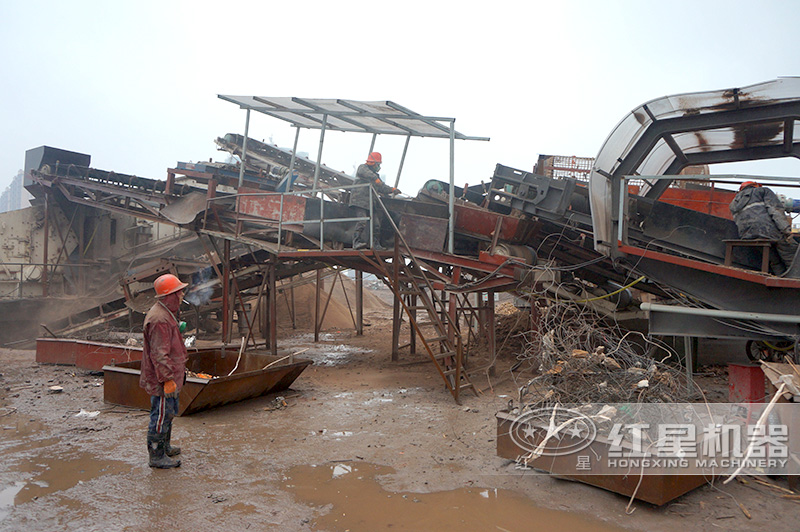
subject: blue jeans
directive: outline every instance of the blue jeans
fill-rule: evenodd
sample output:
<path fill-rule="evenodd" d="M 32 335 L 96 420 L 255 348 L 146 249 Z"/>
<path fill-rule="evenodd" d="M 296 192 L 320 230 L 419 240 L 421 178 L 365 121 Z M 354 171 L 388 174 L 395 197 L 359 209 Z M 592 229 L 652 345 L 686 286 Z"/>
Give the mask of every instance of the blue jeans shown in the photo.
<path fill-rule="evenodd" d="M 150 420 L 148 429 L 150 433 L 168 433 L 171 428 L 173 417 L 177 415 L 179 398 L 169 398 L 161 396 L 151 396 Z"/>

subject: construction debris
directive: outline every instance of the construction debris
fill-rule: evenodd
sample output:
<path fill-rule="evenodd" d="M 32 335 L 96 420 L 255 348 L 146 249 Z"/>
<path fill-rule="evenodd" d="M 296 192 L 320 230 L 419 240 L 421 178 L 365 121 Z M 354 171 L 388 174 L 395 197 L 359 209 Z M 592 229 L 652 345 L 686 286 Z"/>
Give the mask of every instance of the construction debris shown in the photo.
<path fill-rule="evenodd" d="M 550 301 L 540 307 L 539 330 L 534 330 L 521 357 L 528 360 L 538 369 L 539 375 L 520 387 L 518 399 L 521 405 L 533 407 L 557 404 L 668 402 L 680 402 L 690 400 L 685 375 L 666 361 L 677 361 L 677 354 L 668 347 L 641 334 L 623 330 L 617 326 L 609 325 L 596 314 L 571 302 Z M 660 358 L 654 358 L 651 354 L 661 354 Z"/>

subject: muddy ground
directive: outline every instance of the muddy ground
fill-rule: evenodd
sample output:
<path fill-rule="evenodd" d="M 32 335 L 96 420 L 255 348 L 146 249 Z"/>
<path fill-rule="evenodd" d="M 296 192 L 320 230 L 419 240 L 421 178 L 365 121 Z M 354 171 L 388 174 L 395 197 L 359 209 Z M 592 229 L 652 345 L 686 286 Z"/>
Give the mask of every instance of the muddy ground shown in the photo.
<path fill-rule="evenodd" d="M 173 440 L 183 448 L 181 469 L 167 471 L 150 469 L 146 461 L 146 413 L 103 403 L 103 377 L 65 366 L 37 366 L 34 351 L 1 350 L 0 358 L 0 530 L 50 531 L 55 530 L 352 530 L 642 530 L 655 531 L 732 530 L 797 531 L 797 503 L 780 497 L 781 491 L 749 482 L 702 487 L 660 508 L 636 501 L 632 515 L 626 515 L 627 498 L 599 489 L 523 470 L 495 454 L 496 415 L 516 389 L 506 370 L 514 360 L 502 359 L 497 377 L 474 379 L 483 394 L 465 396 L 461 406 L 455 404 L 424 357 L 404 352 L 399 363 L 389 361 L 391 328 L 387 312 L 373 312 L 363 338 L 347 330 L 330 330 L 317 345 L 309 332 L 282 329 L 281 349 L 311 348 L 303 354 L 315 361 L 282 396 L 288 406 L 278 408 L 275 394 L 175 420 Z M 701 385 L 723 397 L 725 374 L 703 367 Z M 50 395 L 46 388 L 60 384 L 64 392 Z M 83 411 L 100 412 L 93 417 L 77 415 Z M 769 480 L 785 488 L 785 480 Z"/>

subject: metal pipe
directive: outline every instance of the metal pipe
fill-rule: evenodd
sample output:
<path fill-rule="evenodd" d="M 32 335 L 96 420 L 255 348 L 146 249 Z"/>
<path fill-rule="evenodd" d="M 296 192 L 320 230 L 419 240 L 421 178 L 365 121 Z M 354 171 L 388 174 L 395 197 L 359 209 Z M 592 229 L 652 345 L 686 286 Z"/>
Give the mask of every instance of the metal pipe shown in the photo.
<path fill-rule="evenodd" d="M 448 206 L 449 208 L 449 221 L 448 244 L 448 254 L 454 254 L 454 200 L 455 196 L 454 175 L 455 143 L 455 132 L 454 125 L 455 119 L 450 119 L 450 186 Z"/>
<path fill-rule="evenodd" d="M 703 316 L 707 317 L 746 320 L 763 321 L 781 323 L 800 323 L 800 315 L 792 315 L 748 312 L 740 311 L 730 311 L 687 307 L 649 303 L 641 303 L 640 308 L 646 311 Z"/>
<path fill-rule="evenodd" d="M 408 148 L 411 136 L 412 135 L 407 135 L 403 151 L 399 165 L 398 171 L 395 183 L 393 188 L 398 188 L 400 178 Z"/>
<path fill-rule="evenodd" d="M 327 119 L 328 115 L 323 113 L 323 119 L 320 131 L 320 135 L 318 153 L 316 163 L 313 184 L 312 189 L 315 193 L 317 187 L 320 171 L 325 131 L 326 131 Z"/>
<path fill-rule="evenodd" d="M 292 179 L 296 157 L 298 143 L 299 139 L 300 127 L 296 126 L 297 128 L 289 167 L 289 178 L 288 185 L 286 188 L 287 192 L 291 190 L 293 184 Z"/>
<path fill-rule="evenodd" d="M 246 111 L 246 121 L 242 152 L 240 168 L 238 183 L 238 188 L 242 187 L 244 175 L 247 145 L 248 136 L 249 134 L 250 112 L 250 107 Z"/>
<path fill-rule="evenodd" d="M 373 135 L 371 141 L 370 148 L 368 153 L 372 153 L 374 149 L 375 143 L 376 143 L 377 133 L 373 133 Z"/>

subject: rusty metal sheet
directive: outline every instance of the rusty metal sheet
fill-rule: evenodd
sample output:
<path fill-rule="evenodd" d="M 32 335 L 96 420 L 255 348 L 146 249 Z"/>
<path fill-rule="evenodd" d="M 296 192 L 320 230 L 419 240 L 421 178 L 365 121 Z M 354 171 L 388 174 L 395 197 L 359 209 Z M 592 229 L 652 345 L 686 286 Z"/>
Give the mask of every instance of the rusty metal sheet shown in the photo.
<path fill-rule="evenodd" d="M 286 195 L 283 198 L 283 214 L 281 219 L 281 196 L 277 194 L 263 195 L 257 195 L 265 192 L 255 189 L 247 189 L 243 187 L 240 191 L 237 208 L 239 213 L 270 220 L 296 221 L 305 219 L 306 202 L 306 198 L 300 196 Z"/>
<path fill-rule="evenodd" d="M 439 252 L 443 251 L 448 229 L 448 220 L 409 213 L 401 213 L 398 227 L 403 237 L 411 248 Z"/>
<path fill-rule="evenodd" d="M 181 197 L 160 210 L 161 215 L 173 222 L 180 225 L 184 225 L 193 222 L 197 215 L 206 209 L 207 194 L 200 192 L 193 192 Z"/>
<path fill-rule="evenodd" d="M 125 346 L 72 339 L 58 338 L 38 338 L 36 344 L 36 362 L 43 364 L 73 365 L 81 369 L 96 371 L 101 370 L 103 365 L 141 360 L 142 352 L 142 347 Z"/>
<path fill-rule="evenodd" d="M 499 240 L 515 243 L 519 243 L 524 240 L 533 224 L 527 220 L 511 216 L 504 215 L 479 208 L 463 205 L 455 205 L 455 231 L 459 233 L 466 233 L 490 239 L 498 220 L 501 220 Z"/>
<path fill-rule="evenodd" d="M 188 378 L 180 394 L 178 415 L 185 415 L 227 404 L 253 398 L 287 389 L 312 361 L 307 359 L 297 359 L 293 362 L 283 362 L 263 370 L 263 367 L 281 358 L 257 352 L 244 353 L 236 371 L 229 376 L 237 361 L 237 352 L 228 350 L 224 357 L 220 350 L 206 350 L 191 354 L 186 366 L 192 372 L 209 374 L 222 377 L 212 379 Z M 150 410 L 150 397 L 139 385 L 141 360 L 104 367 L 104 402 Z"/>
<path fill-rule="evenodd" d="M 702 475 L 662 475 L 646 474 L 641 476 L 633 472 L 629 475 L 603 474 L 602 470 L 585 475 L 575 473 L 575 455 L 549 456 L 544 455 L 527 463 L 533 468 L 546 471 L 560 478 L 568 478 L 630 497 L 635 493 L 635 498 L 660 506 L 708 482 L 712 479 Z M 505 412 L 500 412 L 496 414 L 497 424 L 497 456 L 515 461 L 529 452 L 522 448 L 512 439 L 513 421 L 517 418 Z M 608 445 L 600 440 L 595 440 L 588 447 L 595 456 L 604 456 L 608 454 Z M 565 439 L 570 437 L 565 435 Z"/>

